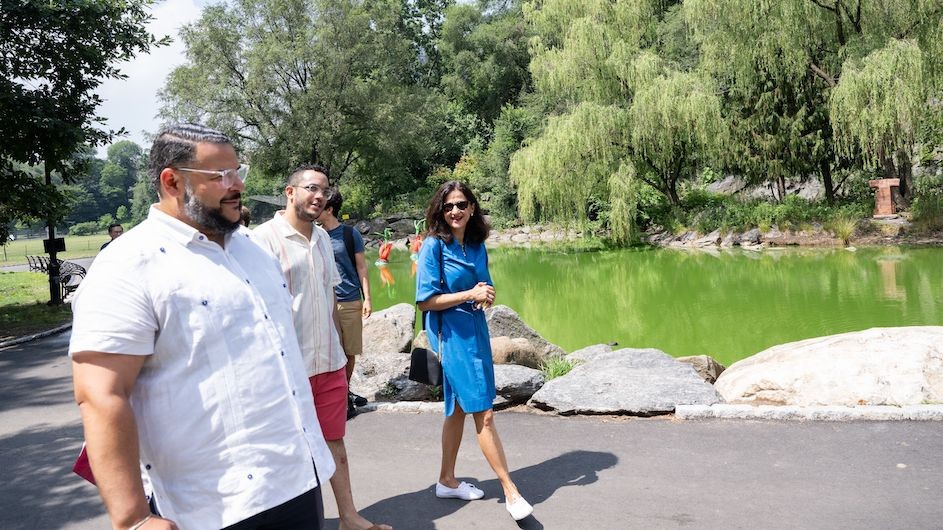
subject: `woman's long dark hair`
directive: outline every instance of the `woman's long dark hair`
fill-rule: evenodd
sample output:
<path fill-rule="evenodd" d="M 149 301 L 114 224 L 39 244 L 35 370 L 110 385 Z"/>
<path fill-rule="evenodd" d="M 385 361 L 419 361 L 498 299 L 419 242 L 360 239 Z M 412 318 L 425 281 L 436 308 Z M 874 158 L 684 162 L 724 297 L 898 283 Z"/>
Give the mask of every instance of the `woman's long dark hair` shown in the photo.
<path fill-rule="evenodd" d="M 452 241 L 451 229 L 444 219 L 444 205 L 446 197 L 452 192 L 458 189 L 475 208 L 475 215 L 470 217 L 466 226 L 464 241 L 477 244 L 484 242 L 490 234 L 490 228 L 484 219 L 477 198 L 467 185 L 458 181 L 449 181 L 442 184 L 437 190 L 432 197 L 426 211 L 426 218 L 427 236 L 437 237 L 447 243 Z"/>

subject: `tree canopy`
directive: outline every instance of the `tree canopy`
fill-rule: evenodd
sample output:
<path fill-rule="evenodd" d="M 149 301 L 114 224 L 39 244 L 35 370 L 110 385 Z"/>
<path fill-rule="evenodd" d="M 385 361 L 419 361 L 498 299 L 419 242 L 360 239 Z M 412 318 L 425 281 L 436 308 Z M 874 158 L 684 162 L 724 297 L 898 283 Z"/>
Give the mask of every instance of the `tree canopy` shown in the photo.
<path fill-rule="evenodd" d="M 48 219 L 53 226 L 65 211 L 66 197 L 52 182 L 51 175 L 55 171 L 65 183 L 72 181 L 83 169 L 82 149 L 106 143 L 116 133 L 104 128 L 104 123 L 95 113 L 102 100 L 93 92 L 105 78 L 122 78 L 118 66 L 120 62 L 165 43 L 146 31 L 152 0 L 77 0 L 68 2 L 39 0 L 0 0 L 0 117 L 4 139 L 0 144 L 0 221 L 0 243 L 6 241 L 12 220 Z M 24 167 L 42 165 L 46 176 L 42 180 Z"/>

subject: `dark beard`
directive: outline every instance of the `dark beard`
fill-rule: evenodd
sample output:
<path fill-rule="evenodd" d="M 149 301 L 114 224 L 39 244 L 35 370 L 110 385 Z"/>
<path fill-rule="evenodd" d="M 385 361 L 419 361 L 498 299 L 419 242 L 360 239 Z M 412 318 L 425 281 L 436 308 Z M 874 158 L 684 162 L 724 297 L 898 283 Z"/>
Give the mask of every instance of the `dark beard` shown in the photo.
<path fill-rule="evenodd" d="M 309 222 L 313 222 L 317 221 L 320 214 L 316 215 L 312 215 L 305 211 L 304 205 L 300 202 L 295 202 L 293 206 L 297 217 L 302 220 Z"/>
<path fill-rule="evenodd" d="M 184 194 L 184 213 L 193 221 L 202 228 L 202 231 L 209 234 L 217 234 L 226 235 L 231 233 L 238 229 L 241 224 L 239 220 L 235 221 L 231 221 L 222 215 L 221 208 L 213 208 L 209 207 L 198 199 L 193 193 L 189 183 L 186 183 Z"/>

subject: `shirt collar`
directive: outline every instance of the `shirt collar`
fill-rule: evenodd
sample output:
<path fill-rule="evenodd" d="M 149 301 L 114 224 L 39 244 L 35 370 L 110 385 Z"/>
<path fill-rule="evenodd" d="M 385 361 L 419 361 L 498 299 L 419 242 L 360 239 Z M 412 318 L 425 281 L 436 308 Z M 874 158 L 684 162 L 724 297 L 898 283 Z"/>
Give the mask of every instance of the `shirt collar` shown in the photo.
<path fill-rule="evenodd" d="M 273 218 L 274 228 L 279 236 L 287 239 L 298 238 L 304 238 L 304 236 L 284 218 L 284 209 L 276 212 Z M 312 222 L 312 230 L 308 239 L 311 243 L 315 243 L 317 240 L 317 225 Z"/>
<path fill-rule="evenodd" d="M 159 224 L 166 228 L 171 238 L 180 244 L 185 246 L 194 242 L 207 241 L 208 237 L 200 231 L 176 218 L 159 209 L 156 204 L 152 204 L 149 210 L 148 216 L 148 220 Z M 229 243 L 232 233 L 227 233 L 224 239 L 225 245 Z"/>

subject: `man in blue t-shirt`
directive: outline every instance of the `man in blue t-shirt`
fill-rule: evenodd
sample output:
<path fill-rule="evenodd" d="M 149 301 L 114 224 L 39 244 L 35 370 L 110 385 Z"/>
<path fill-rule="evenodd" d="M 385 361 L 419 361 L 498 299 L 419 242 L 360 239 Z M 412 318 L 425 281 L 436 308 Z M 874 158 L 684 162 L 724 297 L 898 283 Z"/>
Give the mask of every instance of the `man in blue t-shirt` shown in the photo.
<path fill-rule="evenodd" d="M 333 187 L 318 220 L 330 236 L 336 264 L 341 277 L 341 283 L 335 287 L 337 302 L 336 312 L 341 343 L 347 357 L 346 374 L 349 383 L 355 366 L 356 356 L 362 353 L 362 318 L 368 318 L 372 311 L 367 266 L 364 255 L 364 245 L 360 232 L 342 223 L 338 219 L 343 201 L 340 191 Z M 348 402 L 348 419 L 356 415 L 356 406 L 363 406 L 367 404 L 367 399 L 349 391 Z"/>

